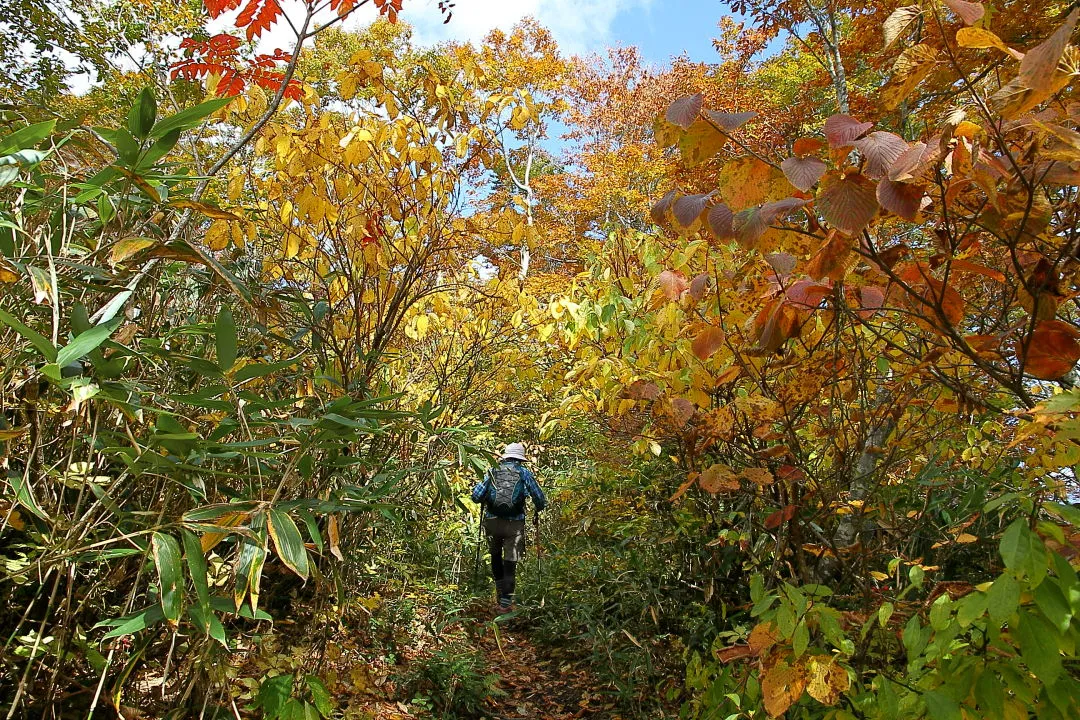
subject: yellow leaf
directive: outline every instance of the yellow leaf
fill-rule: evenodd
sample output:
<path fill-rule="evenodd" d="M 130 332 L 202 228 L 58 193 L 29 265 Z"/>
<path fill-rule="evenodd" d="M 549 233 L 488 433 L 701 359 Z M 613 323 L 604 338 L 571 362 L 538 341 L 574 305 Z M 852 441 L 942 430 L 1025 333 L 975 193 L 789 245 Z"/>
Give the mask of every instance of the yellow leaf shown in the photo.
<path fill-rule="evenodd" d="M 7 283 L 12 283 L 18 281 L 20 277 L 17 268 L 4 258 L 0 258 L 0 282 Z"/>
<path fill-rule="evenodd" d="M 761 680 L 761 687 L 765 708 L 771 717 L 778 717 L 784 714 L 797 699 L 802 695 L 807 683 L 805 664 L 799 663 L 793 666 L 785 662 L 776 662 L 767 669 Z"/>
<path fill-rule="evenodd" d="M 807 692 L 815 699 L 825 705 L 835 705 L 839 700 L 840 694 L 848 689 L 850 685 L 850 679 L 846 670 L 835 662 L 831 657 L 814 655 L 810 657 L 807 662 L 808 677 Z"/>
<path fill-rule="evenodd" d="M 1023 55 L 1010 48 L 995 34 L 991 31 L 976 27 L 965 27 L 958 30 L 956 37 L 957 42 L 960 47 L 977 49 L 986 48 L 994 48 L 1017 59 Z"/>
<path fill-rule="evenodd" d="M 214 251 L 219 251 L 224 249 L 229 244 L 230 236 L 229 223 L 224 220 L 214 220 L 207 231 L 204 239 L 208 248 Z"/>
<path fill-rule="evenodd" d="M 140 251 L 157 243 L 153 239 L 142 237 L 128 237 L 122 239 L 113 245 L 110 256 L 110 263 L 115 266 L 120 263 L 136 254 Z"/>
<path fill-rule="evenodd" d="M 969 533 L 962 533 L 956 537 L 956 542 L 962 544 L 968 544 L 976 542 L 978 539 L 978 537 Z"/>

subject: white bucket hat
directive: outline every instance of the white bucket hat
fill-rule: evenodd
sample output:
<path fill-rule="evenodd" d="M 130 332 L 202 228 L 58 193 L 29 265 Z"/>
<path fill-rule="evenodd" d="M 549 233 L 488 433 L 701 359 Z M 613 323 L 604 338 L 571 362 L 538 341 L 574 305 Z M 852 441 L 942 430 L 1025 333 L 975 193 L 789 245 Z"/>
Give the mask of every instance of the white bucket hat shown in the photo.
<path fill-rule="evenodd" d="M 515 459 L 523 461 L 526 461 L 525 446 L 521 443 L 510 443 L 505 448 L 503 452 L 502 459 Z"/>

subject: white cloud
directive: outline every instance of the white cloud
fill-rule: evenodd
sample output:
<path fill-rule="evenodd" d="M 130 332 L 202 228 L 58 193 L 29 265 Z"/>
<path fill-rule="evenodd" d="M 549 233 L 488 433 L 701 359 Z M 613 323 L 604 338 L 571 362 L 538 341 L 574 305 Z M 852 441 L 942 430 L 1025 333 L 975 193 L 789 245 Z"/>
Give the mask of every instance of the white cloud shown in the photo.
<path fill-rule="evenodd" d="M 439 13 L 436 0 L 404 0 L 402 18 L 415 27 L 415 38 L 419 45 L 449 40 L 478 42 L 494 28 L 508 30 L 521 19 L 530 16 L 552 31 L 562 50 L 572 54 L 599 50 L 610 42 L 611 27 L 617 15 L 626 12 L 647 13 L 654 0 L 454 0 L 453 16 L 448 24 L 443 24 L 444 17 Z"/>

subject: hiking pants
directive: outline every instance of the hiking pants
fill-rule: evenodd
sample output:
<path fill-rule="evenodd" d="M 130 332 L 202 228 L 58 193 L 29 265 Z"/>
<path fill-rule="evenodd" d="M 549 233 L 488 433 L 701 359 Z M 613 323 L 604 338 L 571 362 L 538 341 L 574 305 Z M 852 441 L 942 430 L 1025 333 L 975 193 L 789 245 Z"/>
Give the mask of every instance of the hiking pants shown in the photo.
<path fill-rule="evenodd" d="M 491 570 L 498 594 L 499 602 L 504 605 L 508 605 L 512 602 L 515 588 L 516 563 L 525 557 L 525 520 L 510 520 L 499 518 L 489 518 L 483 523 L 491 557 Z"/>

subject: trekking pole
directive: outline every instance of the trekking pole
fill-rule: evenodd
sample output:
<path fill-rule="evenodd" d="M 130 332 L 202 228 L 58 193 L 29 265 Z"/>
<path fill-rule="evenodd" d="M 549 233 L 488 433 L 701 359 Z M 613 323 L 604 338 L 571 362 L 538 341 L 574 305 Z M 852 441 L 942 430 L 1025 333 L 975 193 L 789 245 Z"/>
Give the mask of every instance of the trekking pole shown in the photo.
<path fill-rule="evenodd" d="M 542 585 L 541 546 L 541 541 L 539 527 L 539 511 L 534 508 L 534 526 L 536 538 L 536 551 L 537 559 L 538 581 L 538 585 Z"/>
<path fill-rule="evenodd" d="M 484 504 L 481 502 L 479 512 L 477 541 L 476 545 L 474 561 L 474 589 L 479 583 L 479 575 L 480 553 L 483 526 Z"/>

